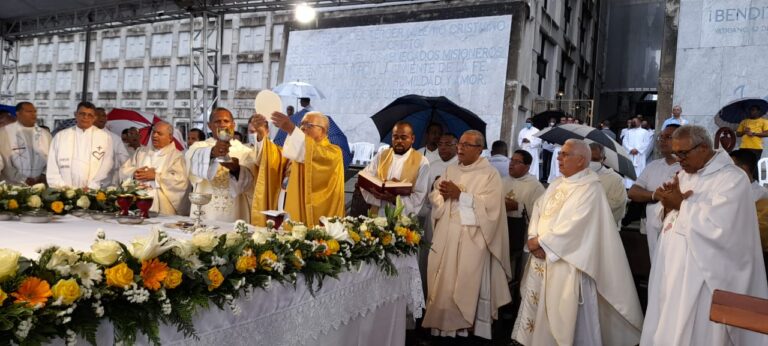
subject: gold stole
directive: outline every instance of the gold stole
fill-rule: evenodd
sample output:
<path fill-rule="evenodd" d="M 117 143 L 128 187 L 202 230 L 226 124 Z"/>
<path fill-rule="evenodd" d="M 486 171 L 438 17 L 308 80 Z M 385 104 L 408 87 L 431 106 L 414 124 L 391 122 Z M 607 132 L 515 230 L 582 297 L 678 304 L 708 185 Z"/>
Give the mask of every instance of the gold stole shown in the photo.
<path fill-rule="evenodd" d="M 282 156 L 281 149 L 268 139 L 264 139 L 259 165 L 254 168 L 254 176 L 256 177 L 251 216 L 251 224 L 259 226 L 266 227 L 266 216 L 261 213 L 263 210 L 278 210 L 278 200 L 282 182 L 284 170 L 289 161 Z"/>
<path fill-rule="evenodd" d="M 305 141 L 305 156 L 304 163 L 293 162 L 286 194 L 286 210 L 292 220 L 303 222 L 308 228 L 318 224 L 321 216 L 334 217 L 334 216 L 343 217 L 345 213 L 344 178 L 344 172 L 342 152 L 338 146 L 331 144 L 326 138 L 317 142 L 306 136 Z"/>
<path fill-rule="evenodd" d="M 411 183 L 415 185 L 418 178 L 419 170 L 423 155 L 417 151 L 410 148 L 411 153 L 404 163 L 399 181 Z M 390 148 L 387 149 L 380 155 L 377 169 L 377 176 L 383 181 L 387 181 L 388 174 L 394 158 L 394 150 Z M 371 206 L 369 209 L 369 213 L 378 214 L 379 206 Z"/>

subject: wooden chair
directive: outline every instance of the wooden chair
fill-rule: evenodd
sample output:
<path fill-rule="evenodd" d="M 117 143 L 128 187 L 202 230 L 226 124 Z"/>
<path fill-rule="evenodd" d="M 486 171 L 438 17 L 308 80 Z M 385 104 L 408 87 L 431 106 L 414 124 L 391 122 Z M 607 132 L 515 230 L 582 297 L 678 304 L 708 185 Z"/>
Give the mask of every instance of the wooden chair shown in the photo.
<path fill-rule="evenodd" d="M 768 334 L 768 300 L 721 290 L 715 290 L 713 294 L 710 315 L 710 320 L 716 322 L 764 334 Z"/>

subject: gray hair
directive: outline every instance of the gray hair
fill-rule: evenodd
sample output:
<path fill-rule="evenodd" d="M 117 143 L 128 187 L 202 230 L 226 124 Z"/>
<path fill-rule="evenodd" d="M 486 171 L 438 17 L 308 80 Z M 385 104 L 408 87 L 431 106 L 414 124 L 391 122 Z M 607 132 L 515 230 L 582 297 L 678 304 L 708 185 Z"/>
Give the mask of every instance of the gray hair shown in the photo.
<path fill-rule="evenodd" d="M 166 127 L 168 128 L 168 132 L 173 136 L 174 129 L 172 125 L 169 123 L 165 121 L 161 121 L 156 123 L 152 125 L 152 127 L 154 131 L 158 131 L 156 130 L 161 127 Z"/>
<path fill-rule="evenodd" d="M 461 135 L 472 135 L 475 137 L 476 141 L 477 142 L 473 144 L 480 145 L 484 145 L 485 141 L 485 137 L 480 131 L 474 130 L 467 130 Z"/>
<path fill-rule="evenodd" d="M 306 113 L 302 119 L 303 120 L 309 117 L 316 117 L 319 119 L 322 124 L 323 128 L 327 134 L 329 127 L 329 120 L 327 116 L 322 113 L 318 111 L 313 111 L 311 112 Z"/>
<path fill-rule="evenodd" d="M 590 141 L 589 146 L 591 150 L 596 150 L 600 153 L 600 157 L 603 159 L 605 159 L 605 151 L 604 147 L 601 143 L 595 142 L 591 142 Z"/>
<path fill-rule="evenodd" d="M 695 125 L 684 125 L 675 130 L 671 137 L 674 139 L 678 139 L 689 138 L 694 145 L 704 145 L 708 149 L 713 149 L 713 143 L 711 138 L 707 130 L 703 127 Z"/>
<path fill-rule="evenodd" d="M 588 165 L 591 160 L 591 150 L 589 146 L 585 141 L 577 139 L 567 139 L 564 144 L 571 144 L 574 152 L 573 154 L 579 156 L 583 157 L 585 160 L 585 164 Z"/>

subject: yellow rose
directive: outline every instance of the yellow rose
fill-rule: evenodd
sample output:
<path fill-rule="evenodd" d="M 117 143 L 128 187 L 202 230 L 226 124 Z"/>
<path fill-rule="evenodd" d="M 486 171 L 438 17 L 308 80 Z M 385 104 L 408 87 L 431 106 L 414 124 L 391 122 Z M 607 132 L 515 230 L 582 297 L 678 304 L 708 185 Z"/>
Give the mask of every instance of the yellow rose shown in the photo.
<path fill-rule="evenodd" d="M 224 280 L 224 278 L 221 272 L 215 267 L 212 268 L 207 271 L 208 275 L 208 278 L 210 282 L 208 286 L 208 290 L 211 291 L 217 288 L 221 285 Z"/>
<path fill-rule="evenodd" d="M 99 191 L 96 195 L 96 200 L 100 202 L 103 202 L 107 200 L 107 197 L 105 193 L 101 191 Z"/>
<path fill-rule="evenodd" d="M 122 262 L 121 263 L 110 268 L 106 269 L 105 274 L 107 281 L 108 286 L 123 288 L 133 283 L 134 274 L 132 270 L 128 267 L 126 263 Z"/>
<path fill-rule="evenodd" d="M 100 240 L 91 245 L 92 254 L 91 252 L 91 259 L 100 264 L 106 266 L 112 265 L 119 257 L 122 252 L 122 248 L 116 241 L 110 240 Z"/>
<path fill-rule="evenodd" d="M 367 240 L 372 238 L 372 235 L 370 231 L 364 231 L 363 234 L 363 239 L 366 239 Z"/>
<path fill-rule="evenodd" d="M 7 296 L 7 295 L 0 287 L 0 306 L 2 306 L 3 302 L 6 300 Z"/>
<path fill-rule="evenodd" d="M 248 271 L 255 270 L 258 264 L 255 256 L 251 255 L 244 255 L 246 256 L 241 256 L 237 259 L 236 264 L 236 270 L 241 273 Z"/>
<path fill-rule="evenodd" d="M 276 254 L 272 251 L 271 250 L 267 250 L 259 256 L 259 263 L 261 267 L 270 272 L 272 268 L 271 264 L 277 262 L 277 258 Z"/>
<path fill-rule="evenodd" d="M 294 251 L 294 255 L 296 258 L 293 262 L 294 267 L 297 269 L 301 269 L 303 265 L 303 257 L 301 252 L 302 251 L 298 249 Z"/>
<path fill-rule="evenodd" d="M 70 305 L 79 298 L 81 293 L 80 288 L 75 279 L 60 279 L 52 288 L 53 299 L 60 299 L 64 305 Z"/>
<path fill-rule="evenodd" d="M 173 289 L 180 285 L 183 279 L 183 274 L 181 271 L 174 269 L 170 269 L 167 276 L 166 277 L 163 282 L 163 286 L 168 289 Z"/>
<path fill-rule="evenodd" d="M 388 233 L 383 233 L 385 234 L 381 237 L 380 238 L 382 245 L 386 246 L 391 244 L 393 239 L 392 240 L 392 235 Z"/>
<path fill-rule="evenodd" d="M 51 205 L 51 210 L 55 212 L 53 213 L 60 214 L 62 213 L 64 209 L 64 205 L 63 202 L 59 201 L 54 201 Z"/>
<path fill-rule="evenodd" d="M 410 230 L 404 227 L 396 227 L 396 229 L 395 230 L 397 235 L 403 237 L 404 237 L 409 231 Z"/>
<path fill-rule="evenodd" d="M 351 230 L 348 231 L 350 238 L 354 241 L 352 242 L 356 243 L 360 242 L 361 239 L 359 234 Z"/>
<path fill-rule="evenodd" d="M 333 239 L 326 241 L 326 249 L 324 253 L 327 257 L 328 256 L 335 254 L 340 250 L 340 246 L 338 242 L 334 239 Z"/>
<path fill-rule="evenodd" d="M 13 210 L 18 209 L 19 206 L 17 201 L 14 199 L 10 199 L 7 203 L 7 209 L 9 210 Z"/>
<path fill-rule="evenodd" d="M 7 279 L 15 275 L 17 271 L 18 267 L 18 260 L 21 254 L 16 251 L 8 249 L 0 249 L 0 283 Z"/>

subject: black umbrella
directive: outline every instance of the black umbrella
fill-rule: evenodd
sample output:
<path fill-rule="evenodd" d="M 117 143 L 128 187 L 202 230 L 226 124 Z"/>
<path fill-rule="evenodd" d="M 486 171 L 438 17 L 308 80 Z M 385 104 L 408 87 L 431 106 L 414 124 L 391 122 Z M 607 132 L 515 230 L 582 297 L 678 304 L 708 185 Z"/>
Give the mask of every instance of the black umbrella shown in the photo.
<path fill-rule="evenodd" d="M 568 115 L 564 111 L 560 110 L 548 110 L 535 115 L 532 119 L 533 126 L 539 129 L 543 129 L 549 126 L 549 118 L 555 118 L 557 123 L 559 123 L 561 117 L 565 117 Z"/>
<path fill-rule="evenodd" d="M 741 121 L 749 117 L 750 108 L 755 107 L 759 108 L 761 116 L 765 116 L 768 111 L 768 100 L 757 98 L 743 98 L 731 102 L 722 108 L 717 114 L 715 118 L 715 121 L 718 126 L 725 127 L 730 127 L 735 130 Z"/>
<path fill-rule="evenodd" d="M 416 138 L 415 143 L 423 143 L 423 138 L 430 123 L 436 123 L 441 124 L 445 132 L 460 136 L 466 131 L 472 129 L 479 131 L 485 135 L 486 123 L 471 111 L 459 106 L 445 97 L 431 97 L 416 95 L 407 95 L 397 99 L 371 117 L 381 136 L 381 142 L 391 144 L 391 134 L 394 124 L 400 121 L 406 121 L 412 125 Z"/>
<path fill-rule="evenodd" d="M 624 147 L 623 147 L 600 130 L 587 125 L 569 124 L 562 124 L 539 132 L 534 135 L 548 142 L 563 145 L 567 139 L 580 139 L 589 142 L 596 142 L 602 144 L 605 148 L 605 164 L 624 176 L 634 180 L 637 179 L 636 173 L 632 161 Z"/>

